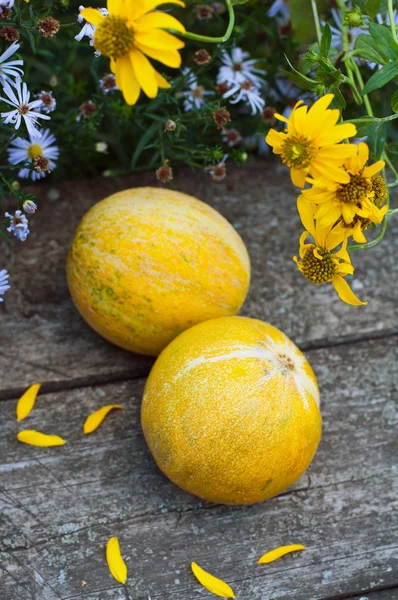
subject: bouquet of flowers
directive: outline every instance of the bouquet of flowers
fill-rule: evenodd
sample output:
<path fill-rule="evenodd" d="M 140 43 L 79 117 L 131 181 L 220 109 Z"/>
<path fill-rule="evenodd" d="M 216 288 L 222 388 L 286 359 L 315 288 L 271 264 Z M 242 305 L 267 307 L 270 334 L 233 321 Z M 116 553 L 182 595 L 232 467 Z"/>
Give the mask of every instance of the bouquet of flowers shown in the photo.
<path fill-rule="evenodd" d="M 7 243 L 13 236 L 22 243 L 29 236 L 29 220 L 39 207 L 36 198 L 21 188 L 23 180 L 71 178 L 101 174 L 106 177 L 151 169 L 162 184 L 171 184 L 174 169 L 185 165 L 204 170 L 214 181 L 224 180 L 230 163 L 244 164 L 251 152 L 266 158 L 274 152 L 289 167 L 293 184 L 300 190 L 297 205 L 305 230 L 300 240 L 300 258 L 294 258 L 301 273 L 315 285 L 332 282 L 341 299 L 351 304 L 360 304 L 344 278 L 354 273 L 349 251 L 371 247 L 382 240 L 390 217 L 398 211 L 389 208 L 389 189 L 397 184 L 398 132 L 394 125 L 398 116 L 398 3 L 393 0 L 289 0 L 237 0 L 213 1 L 191 0 L 186 6 L 182 0 L 108 0 L 108 4 L 89 8 L 64 0 L 0 0 L 0 35 L 2 45 L 0 59 L 1 142 L 0 195 L 14 200 L 14 210 L 2 210 L 0 233 Z M 0 270 L 0 300 L 9 287 L 8 271 Z"/>

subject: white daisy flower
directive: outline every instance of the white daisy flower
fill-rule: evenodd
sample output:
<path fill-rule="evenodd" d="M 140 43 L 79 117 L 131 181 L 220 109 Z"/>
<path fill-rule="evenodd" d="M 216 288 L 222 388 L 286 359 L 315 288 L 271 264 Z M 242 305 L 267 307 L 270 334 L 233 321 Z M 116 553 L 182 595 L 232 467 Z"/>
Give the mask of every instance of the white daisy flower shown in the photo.
<path fill-rule="evenodd" d="M 390 27 L 390 18 L 388 13 L 385 15 L 383 15 L 380 13 L 376 15 L 376 19 L 378 23 L 382 25 L 384 24 Z M 394 9 L 393 12 L 394 25 L 398 26 L 398 9 Z"/>
<path fill-rule="evenodd" d="M 229 129 L 222 132 L 222 138 L 224 142 L 228 144 L 228 146 L 233 147 L 240 143 L 242 139 L 242 137 L 240 133 L 237 129 L 233 128 Z"/>
<path fill-rule="evenodd" d="M 79 14 L 77 18 L 79 24 L 84 24 L 81 30 L 75 37 L 76 41 L 80 42 L 85 36 L 89 38 L 89 42 L 90 46 L 94 46 L 94 35 L 96 27 L 92 25 L 85 20 L 81 14 L 81 13 L 85 8 L 82 4 L 79 8 Z M 109 11 L 105 8 L 99 8 L 97 9 L 103 16 L 109 16 Z M 101 54 L 97 50 L 94 55 L 98 56 Z"/>
<path fill-rule="evenodd" d="M 229 85 L 234 85 L 249 80 L 259 87 L 264 84 L 264 80 L 257 76 L 256 73 L 259 74 L 264 75 L 266 72 L 255 67 L 255 64 L 259 61 L 256 59 L 245 60 L 249 58 L 250 54 L 238 47 L 232 49 L 231 56 L 226 51 L 222 51 L 221 56 L 221 60 L 224 66 L 221 66 L 217 76 L 217 84 L 224 83 L 224 82 Z"/>
<path fill-rule="evenodd" d="M 185 68 L 182 72 L 186 77 L 189 90 L 182 92 L 181 95 L 185 98 L 184 103 L 184 110 L 187 112 L 196 108 L 197 109 L 201 108 L 205 103 L 206 96 L 215 94 L 213 91 L 207 91 L 203 86 L 198 84 L 198 80 L 194 74 L 190 69 Z"/>
<path fill-rule="evenodd" d="M 30 232 L 28 226 L 28 221 L 27 217 L 23 214 L 21 210 L 17 210 L 14 215 L 12 215 L 6 211 L 5 216 L 6 218 L 10 219 L 10 225 L 7 229 L 8 232 L 14 232 L 15 237 L 21 241 L 25 241 L 28 236 Z"/>
<path fill-rule="evenodd" d="M 0 14 L 2 14 L 3 10 L 3 8 L 10 10 L 13 9 L 15 1 L 16 0 L 0 0 Z"/>
<path fill-rule="evenodd" d="M 102 77 L 99 81 L 99 83 L 100 87 L 104 94 L 118 90 L 118 87 L 116 82 L 116 78 L 114 74 L 107 74 Z"/>
<path fill-rule="evenodd" d="M 20 47 L 19 42 L 13 42 L 5 51 L 0 57 L 0 82 L 3 86 L 7 82 L 13 83 L 13 77 L 18 82 L 23 74 L 23 70 L 18 67 L 23 65 L 23 60 L 19 59 L 6 62 Z"/>
<path fill-rule="evenodd" d="M 254 115 L 262 111 L 265 105 L 264 99 L 260 95 L 260 93 L 252 81 L 246 80 L 241 83 L 238 83 L 229 90 L 223 95 L 223 98 L 228 99 L 231 104 L 235 104 L 242 101 L 251 108 L 251 114 Z"/>
<path fill-rule="evenodd" d="M 278 15 L 283 17 L 283 19 L 290 19 L 290 13 L 289 0 L 275 0 L 268 11 L 267 10 L 267 15 L 272 18 Z"/>
<path fill-rule="evenodd" d="M 55 136 L 46 128 L 39 142 L 32 135 L 28 141 L 22 138 L 17 138 L 11 142 L 8 152 L 8 159 L 10 164 L 15 165 L 22 163 L 22 167 L 17 175 L 22 178 L 30 178 L 34 181 L 46 176 L 46 171 L 40 170 L 35 170 L 35 159 L 40 158 L 47 159 L 49 170 L 53 170 L 56 166 L 55 162 L 59 156 L 59 148 L 55 144 L 56 140 Z"/>
<path fill-rule="evenodd" d="M 11 286 L 9 284 L 9 274 L 7 270 L 6 269 L 2 269 L 1 271 L 0 269 L 0 302 L 3 302 L 4 299 L 2 297 L 5 293 L 5 292 L 9 290 Z"/>
<path fill-rule="evenodd" d="M 26 83 L 17 80 L 12 86 L 6 81 L 3 89 L 8 98 L 0 97 L 3 102 L 15 107 L 12 111 L 2 112 L 1 116 L 6 124 L 15 124 L 15 129 L 19 129 L 23 118 L 30 136 L 39 138 L 42 134 L 36 128 L 39 118 L 49 120 L 50 117 L 33 110 L 41 106 L 41 100 L 36 100 L 29 103 L 30 95 Z M 15 95 L 14 88 L 16 92 Z"/>
<path fill-rule="evenodd" d="M 56 101 L 52 94 L 53 94 L 52 91 L 41 91 L 40 93 L 36 95 L 36 99 L 37 98 L 41 101 L 41 105 L 39 107 L 40 110 L 46 114 L 48 114 L 54 111 L 56 107 Z"/>

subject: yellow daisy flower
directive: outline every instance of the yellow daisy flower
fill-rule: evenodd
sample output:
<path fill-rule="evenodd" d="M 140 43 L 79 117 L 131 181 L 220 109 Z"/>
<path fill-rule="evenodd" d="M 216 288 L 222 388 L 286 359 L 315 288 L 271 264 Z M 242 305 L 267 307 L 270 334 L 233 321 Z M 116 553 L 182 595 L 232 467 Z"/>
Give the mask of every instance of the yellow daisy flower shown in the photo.
<path fill-rule="evenodd" d="M 351 305 L 364 305 L 368 302 L 363 302 L 358 299 L 344 278 L 348 274 L 352 275 L 354 271 L 347 249 L 347 238 L 344 232 L 338 232 L 333 228 L 320 228 L 319 224 L 314 222 L 311 206 L 300 196 L 298 200 L 298 209 L 303 223 L 306 228 L 300 238 L 300 248 L 299 252 L 301 261 L 296 257 L 293 258 L 300 272 L 310 281 L 315 284 L 332 283 L 341 300 Z M 315 243 L 305 243 L 309 234 L 313 237 Z M 340 244 L 341 248 L 337 251 L 333 252 Z"/>
<path fill-rule="evenodd" d="M 356 126 L 348 123 L 337 125 L 340 115 L 340 110 L 328 108 L 334 98 L 334 94 L 328 94 L 316 101 L 310 109 L 300 101 L 295 106 L 289 118 L 277 114 L 273 116 L 287 124 L 286 130 L 281 132 L 271 129 L 266 138 L 266 142 L 273 148 L 273 152 L 281 156 L 282 162 L 290 168 L 292 182 L 297 186 L 303 188 L 305 184 L 306 177 L 309 173 L 314 177 L 333 174 L 336 178 L 341 177 L 340 167 L 346 159 L 355 153 L 355 148 L 348 144 L 337 144 L 344 139 L 356 135 Z"/>
<path fill-rule="evenodd" d="M 376 176 L 385 165 L 384 161 L 379 161 L 370 166 L 365 166 L 369 158 L 369 149 L 366 143 L 360 143 L 356 148 L 356 153 L 345 160 L 337 181 L 333 173 L 313 180 L 306 179 L 312 184 L 312 188 L 303 191 L 302 196 L 308 202 L 316 206 L 314 210 L 314 217 L 319 223 L 320 227 L 332 226 L 341 219 L 344 225 L 349 225 L 357 242 L 360 237 L 366 241 L 361 232 L 367 222 L 381 224 L 389 206 L 379 207 L 379 203 L 383 179 Z M 385 192 L 384 200 L 388 196 Z"/>
<path fill-rule="evenodd" d="M 115 74 L 118 87 L 122 91 L 127 104 L 132 105 L 136 103 L 142 89 L 149 98 L 156 98 L 159 88 L 169 88 L 170 84 L 154 68 L 147 57 L 154 59 L 169 67 L 178 68 L 181 64 L 181 57 L 178 51 L 184 47 L 184 43 L 163 29 L 171 29 L 184 33 L 185 29 L 179 21 L 168 13 L 153 11 L 156 7 L 166 2 L 186 6 L 181 0 L 108 0 L 107 7 L 110 15 L 104 16 L 97 9 L 87 8 L 81 12 L 81 16 L 96 28 L 94 36 L 94 45 L 96 49 L 106 56 L 110 57 L 111 70 Z"/>

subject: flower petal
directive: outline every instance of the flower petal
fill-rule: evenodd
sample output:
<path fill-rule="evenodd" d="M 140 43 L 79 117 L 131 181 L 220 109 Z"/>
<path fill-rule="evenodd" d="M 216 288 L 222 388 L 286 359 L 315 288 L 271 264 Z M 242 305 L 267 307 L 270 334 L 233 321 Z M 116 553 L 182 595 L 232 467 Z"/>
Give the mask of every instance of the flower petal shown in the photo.
<path fill-rule="evenodd" d="M 91 433 L 97 429 L 101 424 L 107 415 L 114 409 L 123 409 L 122 405 L 115 404 L 113 405 L 107 405 L 90 414 L 87 418 L 84 424 L 84 433 L 87 434 Z"/>
<path fill-rule="evenodd" d="M 169 14 L 162 12 L 152 12 L 145 15 L 136 21 L 136 25 L 137 29 L 141 32 L 159 28 L 164 29 L 172 29 L 179 32 L 183 33 L 185 32 L 185 28 L 176 18 Z"/>
<path fill-rule="evenodd" d="M 105 17 L 99 10 L 89 7 L 91 8 L 86 8 L 81 11 L 80 14 L 84 19 L 92 25 L 96 26 L 100 25 L 103 20 Z"/>
<path fill-rule="evenodd" d="M 282 546 L 271 551 L 265 554 L 258 560 L 258 564 L 267 564 L 272 562 L 289 553 L 297 551 L 305 550 L 306 548 L 305 546 L 296 544 L 297 545 L 292 545 Z"/>
<path fill-rule="evenodd" d="M 120 583 L 124 585 L 127 579 L 127 568 L 122 556 L 120 550 L 119 542 L 117 537 L 113 537 L 107 542 L 106 553 L 106 558 L 109 569 L 113 577 Z"/>
<path fill-rule="evenodd" d="M 341 300 L 342 300 L 348 304 L 356 306 L 362 305 L 366 305 L 368 302 L 363 302 L 359 300 L 351 289 L 348 283 L 339 275 L 335 275 L 332 281 L 333 285 Z"/>
<path fill-rule="evenodd" d="M 207 589 L 207 590 L 216 595 L 223 598 L 235 598 L 234 592 L 228 584 L 212 575 L 204 570 L 196 563 L 192 561 L 191 565 L 192 571 L 195 576 L 201 585 Z"/>
<path fill-rule="evenodd" d="M 29 415 L 33 408 L 36 400 L 36 398 L 42 384 L 34 384 L 28 388 L 18 401 L 16 411 L 17 420 L 20 421 L 24 419 Z"/>
<path fill-rule="evenodd" d="M 49 435 L 33 430 L 23 430 L 18 433 L 17 436 L 18 441 L 26 444 L 35 446 L 44 447 L 61 446 L 66 444 L 66 441 L 60 437 L 56 435 Z"/>

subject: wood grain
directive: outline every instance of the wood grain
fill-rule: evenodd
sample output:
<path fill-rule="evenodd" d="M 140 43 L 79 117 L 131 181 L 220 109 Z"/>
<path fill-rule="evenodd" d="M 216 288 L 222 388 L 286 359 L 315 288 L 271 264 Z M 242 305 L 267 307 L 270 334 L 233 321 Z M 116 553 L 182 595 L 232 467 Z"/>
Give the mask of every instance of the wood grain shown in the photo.
<path fill-rule="evenodd" d="M 210 504 L 181 491 L 160 474 L 146 448 L 139 424 L 139 409 L 144 380 L 129 381 L 39 395 L 35 409 L 24 423 L 15 422 L 15 399 L 2 402 L 0 432 L 0 562 L 3 575 L 0 580 L 0 597 L 9 600 L 117 600 L 121 599 L 153 600 L 191 600 L 214 597 L 200 588 L 190 573 L 189 564 L 192 559 L 232 585 L 239 600 L 260 600 L 293 598 L 297 600 L 340 600 L 346 599 L 393 600 L 394 587 L 398 587 L 397 494 L 398 348 L 395 336 L 390 338 L 309 351 L 307 355 L 318 376 L 322 392 L 324 436 L 311 468 L 289 491 L 262 504 L 238 508 Z M 111 578 L 104 559 L 105 544 L 112 535 L 117 535 L 129 569 L 128 593 Z M 27 427 L 61 435 L 69 441 L 63 448 L 34 448 L 16 442 L 16 430 Z M 81 429 L 88 413 L 107 403 L 123 403 L 124 411 L 111 413 L 97 432 L 85 437 Z M 258 556 L 278 545 L 298 542 L 307 546 L 307 551 L 286 557 L 270 565 L 256 566 Z"/>

